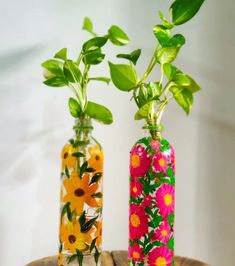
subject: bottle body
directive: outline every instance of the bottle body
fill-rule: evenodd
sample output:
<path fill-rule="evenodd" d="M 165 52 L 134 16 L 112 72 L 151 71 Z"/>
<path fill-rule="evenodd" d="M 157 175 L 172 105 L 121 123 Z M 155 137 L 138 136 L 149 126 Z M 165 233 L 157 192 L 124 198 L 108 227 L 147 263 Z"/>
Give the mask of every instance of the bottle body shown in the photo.
<path fill-rule="evenodd" d="M 141 266 L 145 265 L 156 266 L 173 266 L 174 244 L 174 215 L 175 183 L 175 157 L 174 150 L 167 140 L 163 139 L 158 133 L 156 139 L 151 136 L 140 139 L 133 147 L 130 154 L 130 196 L 129 219 L 129 244 L 128 257 L 129 265 L 135 266 L 136 265 Z"/>
<path fill-rule="evenodd" d="M 102 221 L 103 175 L 103 153 L 102 148 L 98 142 L 91 136 L 91 126 L 83 125 L 79 123 L 75 138 L 65 145 L 62 151 L 61 195 L 60 200 L 61 204 L 60 211 L 60 229 L 59 236 L 60 244 L 58 260 L 58 266 L 93 265 L 100 265 L 100 259 L 102 239 Z"/>

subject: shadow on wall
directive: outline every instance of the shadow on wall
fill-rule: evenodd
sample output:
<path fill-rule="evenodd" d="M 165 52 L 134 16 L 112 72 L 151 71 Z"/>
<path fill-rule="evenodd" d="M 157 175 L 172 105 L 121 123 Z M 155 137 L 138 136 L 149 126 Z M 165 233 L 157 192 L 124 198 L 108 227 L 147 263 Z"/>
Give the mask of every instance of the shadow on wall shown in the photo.
<path fill-rule="evenodd" d="M 197 237 L 195 245 L 198 257 L 210 258 L 209 263 L 214 266 L 229 265 L 235 260 L 235 231 L 234 226 L 235 212 L 234 208 L 235 198 L 235 194 L 234 190 L 235 186 L 234 167 L 233 161 L 235 148 L 235 126 L 212 120 L 213 119 L 204 117 L 200 119 L 199 130 L 198 153 L 198 176 L 196 186 L 197 206 L 196 225 Z M 207 248 L 202 252 L 200 243 L 203 243 Z"/>

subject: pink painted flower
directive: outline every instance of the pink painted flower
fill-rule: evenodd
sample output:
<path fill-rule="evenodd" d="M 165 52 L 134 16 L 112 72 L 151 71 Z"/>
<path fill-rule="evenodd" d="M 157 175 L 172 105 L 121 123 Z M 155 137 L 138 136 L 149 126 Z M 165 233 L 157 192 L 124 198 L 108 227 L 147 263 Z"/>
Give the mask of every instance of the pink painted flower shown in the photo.
<path fill-rule="evenodd" d="M 149 253 L 148 258 L 148 265 L 153 266 L 172 266 L 173 254 L 172 250 L 171 250 L 164 246 L 165 247 L 158 247 L 154 249 L 154 250 Z"/>
<path fill-rule="evenodd" d="M 172 167 L 173 172 L 175 173 L 175 161 L 176 161 L 174 148 L 172 147 L 174 146 L 170 145 L 170 159 Z"/>
<path fill-rule="evenodd" d="M 138 178 L 133 178 L 132 182 L 131 180 L 130 189 L 130 193 L 131 197 L 134 197 L 135 198 L 140 196 L 143 190 L 143 186 L 142 183 L 141 183 L 136 179 Z"/>
<path fill-rule="evenodd" d="M 128 257 L 129 259 L 133 261 L 138 262 L 144 261 L 144 257 L 143 250 L 136 242 L 134 245 L 135 246 L 129 246 Z"/>
<path fill-rule="evenodd" d="M 162 153 L 161 152 L 157 152 L 154 156 L 153 161 L 153 169 L 156 173 L 160 172 L 164 172 L 167 169 L 168 165 L 168 157 Z"/>
<path fill-rule="evenodd" d="M 160 146 L 160 142 L 157 140 L 152 140 L 150 143 L 151 148 L 155 150 L 159 150 Z"/>
<path fill-rule="evenodd" d="M 152 200 L 153 200 L 152 196 L 148 195 L 146 196 L 145 196 L 141 204 L 144 208 L 147 207 L 152 207 L 153 203 L 152 205 Z"/>
<path fill-rule="evenodd" d="M 148 231 L 148 217 L 143 208 L 143 207 L 136 205 L 138 204 L 133 203 L 131 204 L 130 205 L 129 224 L 130 239 L 133 240 L 136 238 L 139 238 L 146 234 Z"/>
<path fill-rule="evenodd" d="M 170 214 L 174 212 L 174 188 L 172 185 L 164 183 L 157 191 L 156 196 L 156 200 L 158 204 L 159 210 L 159 211 L 163 217 L 167 217 Z"/>
<path fill-rule="evenodd" d="M 157 240 L 165 244 L 167 244 L 167 243 L 171 236 L 171 229 L 167 221 L 162 221 L 164 222 L 160 224 L 160 225 L 156 230 L 153 236 L 152 235 L 152 240 L 155 241 Z"/>
<path fill-rule="evenodd" d="M 132 177 L 139 177 L 144 175 L 147 171 L 150 166 L 151 162 L 151 160 L 148 154 L 143 146 L 139 145 L 135 146 L 134 146 L 131 152 L 130 159 L 130 173 Z"/>

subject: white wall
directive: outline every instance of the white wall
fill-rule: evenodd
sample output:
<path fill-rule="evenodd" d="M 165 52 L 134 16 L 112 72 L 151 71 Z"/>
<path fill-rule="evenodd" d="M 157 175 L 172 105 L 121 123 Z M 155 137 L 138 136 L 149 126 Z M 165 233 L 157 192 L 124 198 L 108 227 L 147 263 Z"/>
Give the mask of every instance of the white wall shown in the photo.
<path fill-rule="evenodd" d="M 155 41 L 151 31 L 152 26 L 157 23 L 156 11 L 159 6 L 166 10 L 169 3 L 164 1 L 118 0 L 83 1 L 75 0 L 21 1 L 13 0 L 1 2 L 0 31 L 1 38 L 0 61 L 0 126 L 1 130 L 0 147 L 0 177 L 0 265 L 10 266 L 23 265 L 29 261 L 57 253 L 57 244 L 60 160 L 60 151 L 63 144 L 72 134 L 72 120 L 68 112 L 66 100 L 71 93 L 64 88 L 48 88 L 42 85 L 40 63 L 54 54 L 55 50 L 65 46 L 70 47 L 74 56 L 87 34 L 81 32 L 80 26 L 85 15 L 92 17 L 98 32 L 104 32 L 110 24 L 118 24 L 127 30 L 132 40 L 129 49 L 143 47 L 142 63 L 138 66 L 141 73 L 149 58 Z M 190 117 L 186 117 L 176 105 L 170 106 L 164 117 L 165 130 L 164 134 L 175 146 L 177 155 L 176 250 L 177 254 L 192 257 L 206 261 L 215 266 L 232 266 L 235 260 L 235 229 L 234 225 L 235 213 L 235 180 L 233 163 L 235 146 L 234 63 L 234 5 L 232 1 L 207 0 L 199 15 L 186 26 L 181 27 L 187 38 L 187 43 L 177 62 L 180 67 L 193 75 L 203 87 L 203 91 L 198 94 Z M 129 103 L 130 95 L 117 91 L 112 85 L 108 88 L 101 84 L 90 89 L 90 97 L 112 108 L 115 120 L 114 125 L 107 127 L 96 124 L 94 134 L 104 146 L 106 157 L 105 166 L 104 249 L 127 249 L 128 176 L 128 163 L 129 149 L 136 140 L 142 136 L 141 123 L 134 122 L 132 118 L 136 109 L 133 103 Z M 110 48 L 106 51 L 113 60 L 113 55 L 124 49 Z M 108 69 L 105 63 L 99 72 L 106 73 Z"/>

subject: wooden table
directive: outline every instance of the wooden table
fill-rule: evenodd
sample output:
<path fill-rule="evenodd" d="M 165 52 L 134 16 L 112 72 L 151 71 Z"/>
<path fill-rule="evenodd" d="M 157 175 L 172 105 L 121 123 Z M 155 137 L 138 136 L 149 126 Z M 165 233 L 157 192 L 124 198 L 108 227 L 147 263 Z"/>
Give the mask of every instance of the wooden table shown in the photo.
<path fill-rule="evenodd" d="M 127 252 L 125 251 L 112 251 L 111 253 L 105 250 L 102 254 L 101 261 L 101 265 L 104 266 L 128 266 L 127 259 Z M 175 259 L 175 266 L 210 266 L 207 264 L 202 262 L 187 258 L 176 256 Z M 53 257 L 49 257 L 38 260 L 30 263 L 25 266 L 57 266 L 57 258 L 58 257 L 54 256 Z"/>

